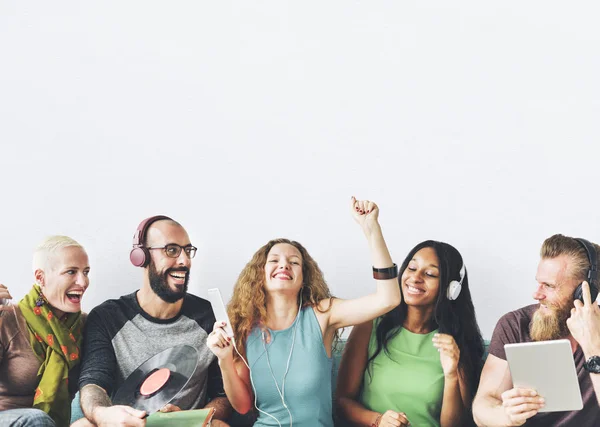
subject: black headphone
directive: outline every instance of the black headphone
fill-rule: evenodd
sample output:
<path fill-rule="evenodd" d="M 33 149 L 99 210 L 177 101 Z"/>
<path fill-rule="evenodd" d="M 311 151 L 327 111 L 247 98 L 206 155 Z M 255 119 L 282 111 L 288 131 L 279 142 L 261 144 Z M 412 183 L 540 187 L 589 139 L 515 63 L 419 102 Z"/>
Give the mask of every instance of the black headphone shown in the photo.
<path fill-rule="evenodd" d="M 171 218 L 162 215 L 158 215 L 146 219 L 141 222 L 136 231 L 133 238 L 133 247 L 130 253 L 130 260 L 135 267 L 146 267 L 150 261 L 150 254 L 148 249 L 144 245 L 147 231 L 151 224 L 160 220 L 171 220 Z"/>
<path fill-rule="evenodd" d="M 587 274 L 586 280 L 589 285 L 592 302 L 596 301 L 598 294 L 598 276 L 597 253 L 594 244 L 582 238 L 574 238 L 585 250 L 590 264 Z M 583 283 L 579 284 L 574 293 L 574 299 L 578 299 L 583 303 L 583 292 L 582 287 Z"/>

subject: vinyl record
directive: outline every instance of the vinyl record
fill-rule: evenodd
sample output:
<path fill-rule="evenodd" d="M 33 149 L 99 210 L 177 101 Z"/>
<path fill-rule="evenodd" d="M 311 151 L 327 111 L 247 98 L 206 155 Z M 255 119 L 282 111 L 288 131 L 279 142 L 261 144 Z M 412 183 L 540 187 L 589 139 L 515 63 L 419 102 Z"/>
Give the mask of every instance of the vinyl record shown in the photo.
<path fill-rule="evenodd" d="M 194 373 L 197 365 L 199 356 L 196 349 L 188 345 L 179 345 L 164 350 L 142 363 L 138 368 L 133 371 L 115 393 L 112 401 L 114 405 L 127 405 L 139 410 L 144 410 L 150 414 L 159 410 L 173 399 L 185 386 Z"/>

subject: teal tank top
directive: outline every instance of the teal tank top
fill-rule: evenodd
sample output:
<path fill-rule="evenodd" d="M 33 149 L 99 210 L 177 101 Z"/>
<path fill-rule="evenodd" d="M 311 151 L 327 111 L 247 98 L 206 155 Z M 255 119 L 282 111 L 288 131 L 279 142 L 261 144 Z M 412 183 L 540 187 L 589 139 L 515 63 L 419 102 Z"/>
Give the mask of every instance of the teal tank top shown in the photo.
<path fill-rule="evenodd" d="M 272 415 L 284 426 L 290 426 L 290 415 L 283 404 L 275 383 L 283 393 L 286 404 L 293 418 L 293 427 L 333 427 L 331 377 L 332 379 L 332 359 L 327 355 L 320 326 L 312 307 L 305 307 L 300 312 L 299 316 L 289 328 L 277 331 L 269 330 L 271 337 L 270 343 L 264 342 L 262 331 L 256 327 L 251 331 L 246 343 L 246 353 L 251 372 L 251 376 L 256 392 L 257 405 L 259 409 Z M 277 422 L 272 418 L 260 412 L 254 427 L 278 426 Z M 285 390 L 282 385 L 290 351 L 292 352 L 288 372 L 285 378 Z M 295 339 L 292 351 L 292 341 L 296 324 Z"/>
<path fill-rule="evenodd" d="M 432 339 L 437 330 L 427 334 L 417 334 L 401 328 L 399 333 L 388 342 L 389 356 L 382 350 L 372 362 L 369 370 L 365 369 L 360 399 L 364 406 L 371 410 L 382 413 L 391 410 L 405 413 L 412 426 L 440 426 L 441 408 L 445 381 L 439 353 L 433 344 Z M 368 358 L 372 357 L 377 348 L 376 333 L 378 318 L 373 323 L 373 328 L 370 339 L 368 351 Z"/>

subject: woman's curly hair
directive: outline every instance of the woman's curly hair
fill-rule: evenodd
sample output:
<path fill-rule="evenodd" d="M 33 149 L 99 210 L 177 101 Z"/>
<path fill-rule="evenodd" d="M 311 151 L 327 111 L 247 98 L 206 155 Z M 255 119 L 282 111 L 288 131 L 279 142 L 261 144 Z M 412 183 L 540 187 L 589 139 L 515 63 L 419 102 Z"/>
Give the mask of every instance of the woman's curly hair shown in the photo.
<path fill-rule="evenodd" d="M 302 296 L 302 307 L 312 306 L 318 309 L 320 301 L 327 299 L 331 300 L 326 310 L 330 308 L 333 297 L 327 285 L 322 272 L 317 263 L 300 243 L 287 239 L 281 238 L 271 240 L 257 251 L 241 272 L 235 285 L 232 298 L 228 305 L 228 314 L 236 341 L 238 350 L 245 356 L 245 343 L 252 329 L 256 326 L 262 327 L 266 324 L 267 316 L 266 306 L 267 296 L 265 285 L 265 267 L 268 255 L 272 248 L 278 244 L 288 244 L 293 246 L 300 252 L 302 260 L 303 286 L 300 291 L 298 297 Z"/>

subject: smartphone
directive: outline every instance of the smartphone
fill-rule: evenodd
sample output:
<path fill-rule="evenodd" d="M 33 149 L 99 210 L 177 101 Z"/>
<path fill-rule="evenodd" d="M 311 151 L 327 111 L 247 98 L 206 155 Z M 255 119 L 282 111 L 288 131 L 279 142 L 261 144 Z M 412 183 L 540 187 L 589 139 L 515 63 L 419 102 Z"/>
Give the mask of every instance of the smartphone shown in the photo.
<path fill-rule="evenodd" d="M 224 329 L 228 336 L 233 337 L 233 332 L 231 324 L 228 317 L 226 309 L 221 296 L 220 290 L 217 288 L 208 289 L 208 299 L 212 306 L 216 321 L 223 321 L 227 323 Z"/>

